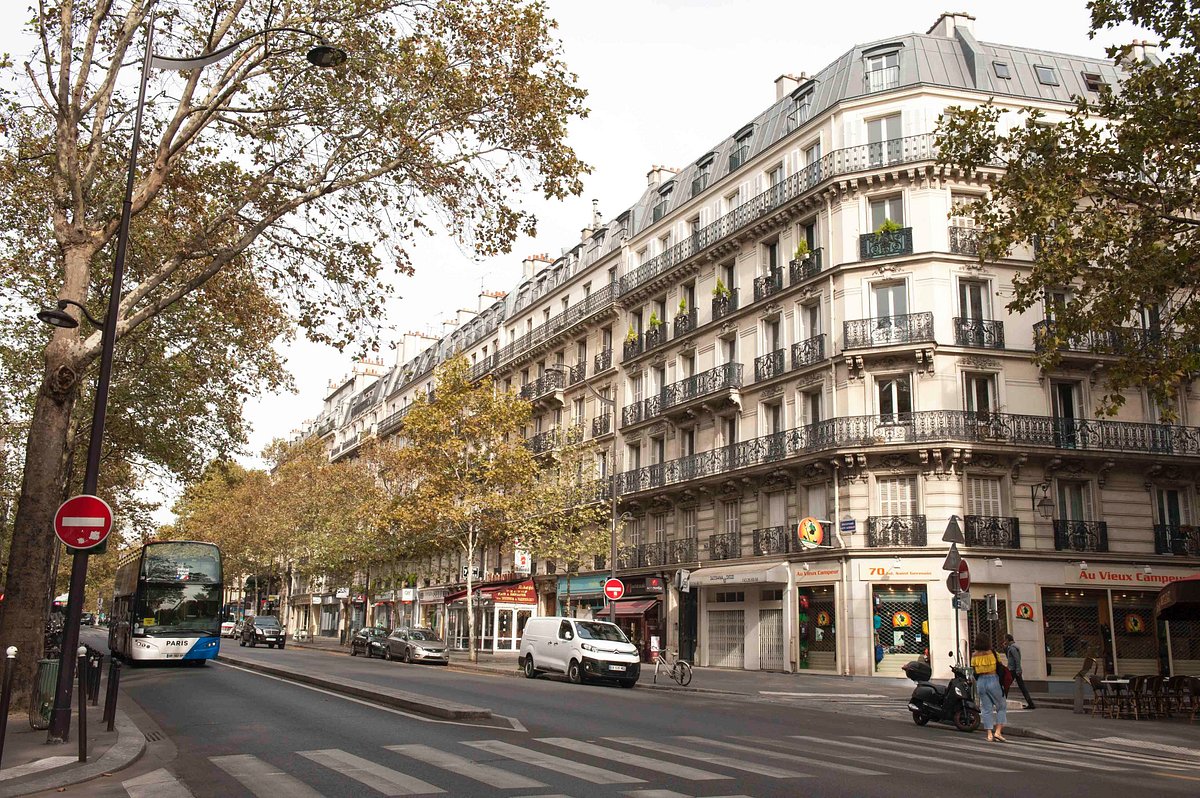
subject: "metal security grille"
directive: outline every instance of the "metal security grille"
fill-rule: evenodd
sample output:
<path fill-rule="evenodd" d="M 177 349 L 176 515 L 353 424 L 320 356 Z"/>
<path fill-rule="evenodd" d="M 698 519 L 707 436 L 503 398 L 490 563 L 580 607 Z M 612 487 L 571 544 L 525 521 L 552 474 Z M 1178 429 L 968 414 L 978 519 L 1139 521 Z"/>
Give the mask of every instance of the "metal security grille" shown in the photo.
<path fill-rule="evenodd" d="M 1168 622 L 1171 656 L 1171 675 L 1191 675 L 1200 674 L 1200 620 L 1178 620 Z"/>
<path fill-rule="evenodd" d="M 836 606 L 832 587 L 813 588 L 807 613 L 809 619 L 808 656 L 810 668 L 837 671 L 836 652 Z"/>
<path fill-rule="evenodd" d="M 759 649 L 760 669 L 765 670 L 780 671 L 784 669 L 783 609 L 759 609 Z"/>
<path fill-rule="evenodd" d="M 1115 644 L 1116 667 L 1121 674 L 1157 674 L 1159 670 L 1159 646 L 1154 617 L 1154 594 L 1142 592 L 1119 592 L 1114 590 L 1111 594 Z"/>
<path fill-rule="evenodd" d="M 883 587 L 877 586 L 874 591 L 874 613 L 873 624 L 876 628 L 877 643 L 884 647 L 884 657 L 877 670 L 880 675 L 904 676 L 901 666 L 924 653 L 929 644 L 928 631 L 928 608 L 925 589 L 917 586 Z"/>
<path fill-rule="evenodd" d="M 1103 594 L 1081 591 L 1043 590 L 1043 610 L 1045 626 L 1045 641 L 1047 656 L 1047 676 L 1062 678 L 1071 678 L 1078 672 L 1086 656 L 1091 656 L 1104 663 L 1101 654 L 1108 649 L 1102 642 L 1101 614 Z"/>
<path fill-rule="evenodd" d="M 969 640 L 972 645 L 977 635 L 982 632 L 987 635 L 997 649 L 1001 646 L 1005 635 L 1009 632 L 1006 600 L 998 597 L 998 618 L 995 622 L 987 620 L 986 599 L 973 599 L 968 614 L 968 620 Z"/>
<path fill-rule="evenodd" d="M 744 668 L 744 649 L 745 637 L 744 610 L 711 610 L 707 611 L 708 657 L 710 666 L 737 668 Z"/>

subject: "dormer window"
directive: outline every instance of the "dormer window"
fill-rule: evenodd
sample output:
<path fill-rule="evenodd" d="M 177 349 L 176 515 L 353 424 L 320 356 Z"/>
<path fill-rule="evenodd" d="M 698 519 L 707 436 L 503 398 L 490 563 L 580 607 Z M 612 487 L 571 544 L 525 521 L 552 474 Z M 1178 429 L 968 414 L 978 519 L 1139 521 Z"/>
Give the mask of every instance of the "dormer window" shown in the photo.
<path fill-rule="evenodd" d="M 1098 73 L 1086 72 L 1082 72 L 1081 76 L 1088 91 L 1095 93 L 1099 93 L 1106 84 L 1104 78 Z"/>
<path fill-rule="evenodd" d="M 711 169 L 715 154 L 711 152 L 707 154 L 696 163 L 697 169 L 696 175 L 693 180 L 691 188 L 691 195 L 694 197 L 704 190 L 708 185 L 711 174 Z"/>
<path fill-rule="evenodd" d="M 659 195 L 657 200 L 652 209 L 652 221 L 656 222 L 662 218 L 666 213 L 674 185 L 674 181 L 669 181 L 659 189 Z"/>
<path fill-rule="evenodd" d="M 1005 80 L 1011 80 L 1011 71 L 1008 63 L 996 61 L 993 65 L 994 72 L 997 78 Z"/>
<path fill-rule="evenodd" d="M 899 60 L 899 50 L 890 52 L 870 55 L 865 58 L 865 67 L 864 72 L 867 92 L 873 92 L 895 88 L 900 85 Z"/>
<path fill-rule="evenodd" d="M 729 166 L 731 172 L 749 159 L 750 142 L 753 132 L 753 125 L 749 125 L 738 131 L 734 138 L 734 147 L 729 157 Z"/>
<path fill-rule="evenodd" d="M 794 93 L 792 97 L 792 106 L 788 113 L 786 120 L 788 132 L 793 131 L 807 120 L 810 114 L 813 96 L 812 90 L 805 90 L 798 93 Z"/>
<path fill-rule="evenodd" d="M 1059 82 L 1055 70 L 1051 67 L 1040 65 L 1034 65 L 1034 72 L 1040 84 L 1051 86 L 1058 86 Z"/>

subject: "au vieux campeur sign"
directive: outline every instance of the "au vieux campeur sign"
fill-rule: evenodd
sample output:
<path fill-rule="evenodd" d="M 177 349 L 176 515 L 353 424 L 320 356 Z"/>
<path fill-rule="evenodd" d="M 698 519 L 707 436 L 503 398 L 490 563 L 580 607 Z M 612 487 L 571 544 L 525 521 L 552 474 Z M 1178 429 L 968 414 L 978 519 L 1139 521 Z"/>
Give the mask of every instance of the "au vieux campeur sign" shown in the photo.
<path fill-rule="evenodd" d="M 1148 574 L 1143 566 L 1127 566 L 1117 565 L 1111 566 L 1091 565 L 1084 569 L 1075 564 L 1064 565 L 1065 583 L 1073 585 L 1104 587 L 1138 587 L 1150 589 L 1157 589 L 1167 584 L 1195 574 L 1194 570 L 1154 566 Z"/>

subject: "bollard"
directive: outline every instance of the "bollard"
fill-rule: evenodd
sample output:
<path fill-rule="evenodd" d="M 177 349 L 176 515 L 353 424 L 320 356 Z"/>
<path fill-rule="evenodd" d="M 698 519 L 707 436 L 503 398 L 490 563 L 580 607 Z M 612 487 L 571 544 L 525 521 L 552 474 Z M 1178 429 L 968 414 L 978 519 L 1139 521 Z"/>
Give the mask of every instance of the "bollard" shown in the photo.
<path fill-rule="evenodd" d="M 97 706 L 99 702 L 100 683 L 101 677 L 103 658 L 103 654 L 95 649 L 89 649 L 88 659 L 89 693 L 90 702 L 93 707 Z"/>
<path fill-rule="evenodd" d="M 78 722 L 79 726 L 78 735 L 78 744 L 79 750 L 78 761 L 87 762 L 87 647 L 81 646 L 77 649 L 78 659 Z"/>
<path fill-rule="evenodd" d="M 110 667 L 107 685 L 103 718 L 106 723 L 106 729 L 110 732 L 114 730 L 116 706 L 121 668 L 121 664 L 114 655 L 110 660 Z"/>
<path fill-rule="evenodd" d="M 10 645 L 7 649 L 4 665 L 3 681 L 0 687 L 0 763 L 2 763 L 4 745 L 6 734 L 7 720 L 10 703 L 15 666 L 15 660 L 18 648 Z"/>

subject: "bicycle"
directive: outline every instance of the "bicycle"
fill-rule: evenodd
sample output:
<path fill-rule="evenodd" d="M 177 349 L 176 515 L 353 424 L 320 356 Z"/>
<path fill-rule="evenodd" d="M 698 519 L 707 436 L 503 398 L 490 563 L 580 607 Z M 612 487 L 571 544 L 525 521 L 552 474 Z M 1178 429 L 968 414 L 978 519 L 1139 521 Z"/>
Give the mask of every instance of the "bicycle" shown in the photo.
<path fill-rule="evenodd" d="M 655 650 L 655 661 L 654 683 L 657 683 L 657 678 L 660 668 L 665 668 L 669 676 L 680 686 L 686 687 L 692 679 L 693 670 L 691 664 L 674 656 L 670 649 Z"/>

